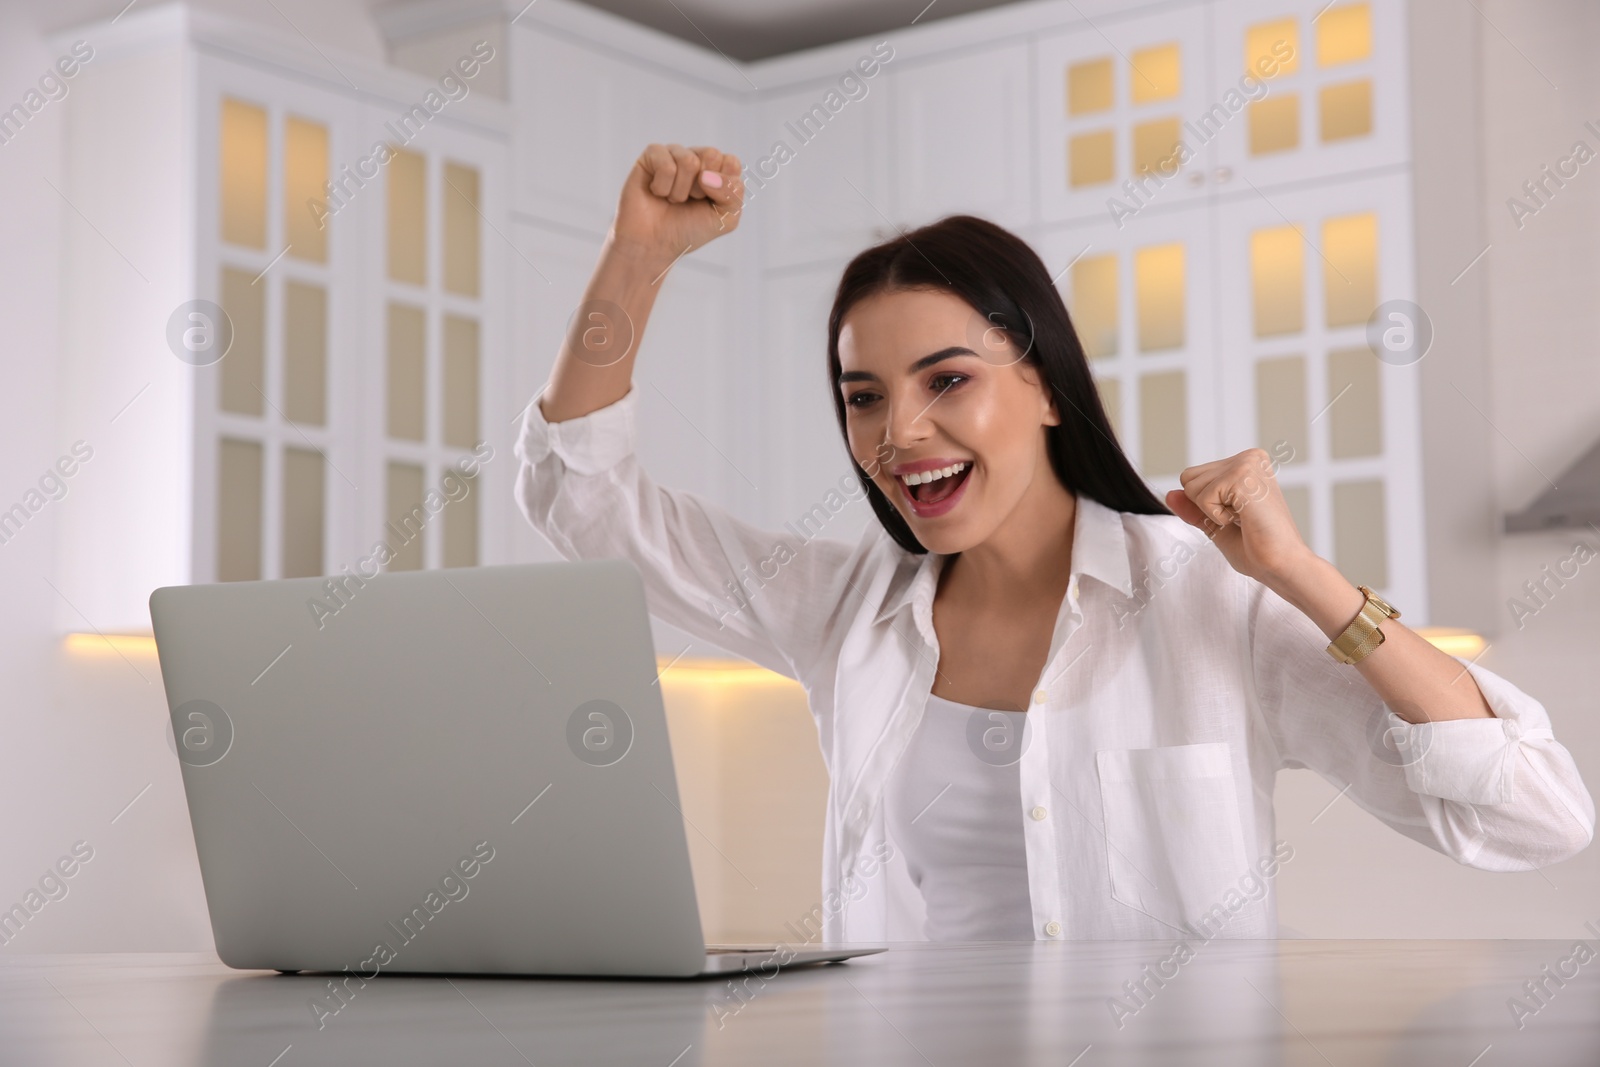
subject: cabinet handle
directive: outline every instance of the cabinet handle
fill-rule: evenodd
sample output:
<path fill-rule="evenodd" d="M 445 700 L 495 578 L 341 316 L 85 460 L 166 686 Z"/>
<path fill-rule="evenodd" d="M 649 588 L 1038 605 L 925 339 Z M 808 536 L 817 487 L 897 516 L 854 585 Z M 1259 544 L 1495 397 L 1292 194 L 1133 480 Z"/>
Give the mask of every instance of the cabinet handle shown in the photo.
<path fill-rule="evenodd" d="M 1215 176 L 1215 180 L 1219 183 L 1225 183 L 1231 180 L 1232 174 L 1231 168 L 1226 166 L 1216 167 Z"/>

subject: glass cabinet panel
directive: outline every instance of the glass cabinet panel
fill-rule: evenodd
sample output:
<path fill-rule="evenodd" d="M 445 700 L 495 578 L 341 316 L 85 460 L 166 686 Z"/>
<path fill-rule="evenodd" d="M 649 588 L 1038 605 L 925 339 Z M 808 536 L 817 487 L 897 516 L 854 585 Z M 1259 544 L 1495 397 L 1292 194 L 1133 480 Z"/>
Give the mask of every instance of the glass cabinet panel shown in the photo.
<path fill-rule="evenodd" d="M 1164 176 L 1175 174 L 1178 168 L 1177 157 L 1180 138 L 1179 121 L 1175 116 L 1138 123 L 1133 127 L 1133 147 L 1132 172 L 1136 175 L 1154 173 Z"/>
<path fill-rule="evenodd" d="M 1367 3 L 1356 3 L 1325 8 L 1315 20 L 1317 29 L 1317 59 L 1319 66 L 1328 67 L 1365 60 L 1370 57 L 1372 49 L 1371 11 Z"/>
<path fill-rule="evenodd" d="M 1356 81 L 1326 86 L 1319 92 L 1319 121 L 1321 141 L 1328 142 L 1366 136 L 1372 132 L 1372 86 L 1370 80 L 1362 79 Z"/>
<path fill-rule="evenodd" d="M 1249 106 L 1249 149 L 1252 156 L 1288 151 L 1297 148 L 1300 143 L 1300 97 L 1295 92 L 1281 92 L 1253 103 Z"/>
<path fill-rule="evenodd" d="M 1120 315 L 1117 254 L 1081 257 L 1071 268 L 1072 309 L 1070 314 L 1088 359 L 1095 359 L 1115 355 L 1119 349 L 1119 319 Z"/>
<path fill-rule="evenodd" d="M 285 236 L 289 256 L 321 264 L 327 262 L 327 228 L 312 205 L 323 200 L 329 173 L 329 143 L 327 126 L 291 116 L 285 123 L 284 154 L 284 206 Z"/>
<path fill-rule="evenodd" d="M 420 441 L 425 439 L 426 350 L 425 313 L 422 308 L 393 302 L 388 305 L 387 331 L 387 433 L 392 438 Z"/>
<path fill-rule="evenodd" d="M 317 576 L 324 573 L 323 547 L 324 537 L 324 463 L 322 455 L 314 450 L 290 447 L 285 449 L 283 457 L 282 542 L 282 561 L 281 576 L 285 578 Z"/>
<path fill-rule="evenodd" d="M 1131 100 L 1136 104 L 1140 104 L 1176 98 L 1180 95 L 1182 83 L 1181 68 L 1181 49 L 1179 43 L 1171 42 L 1162 45 L 1136 50 L 1131 54 L 1129 79 Z"/>
<path fill-rule="evenodd" d="M 1323 253 L 1327 261 L 1324 276 L 1326 323 L 1330 327 L 1364 325 L 1377 306 L 1378 279 L 1377 275 L 1378 233 L 1376 216 L 1370 213 L 1327 218 L 1322 225 Z"/>
<path fill-rule="evenodd" d="M 444 414 L 443 437 L 444 443 L 455 448 L 470 449 L 477 443 L 479 432 L 478 400 L 479 394 L 479 329 L 476 320 L 448 314 L 444 320 Z"/>
<path fill-rule="evenodd" d="M 444 233 L 443 282 L 446 291 L 474 298 L 479 295 L 480 249 L 479 178 L 477 170 L 453 162 L 444 164 L 443 215 Z"/>
<path fill-rule="evenodd" d="M 1293 450 L 1293 459 L 1285 462 L 1304 462 L 1309 455 L 1306 370 L 1304 356 L 1295 355 L 1259 360 L 1256 365 L 1257 428 L 1256 445 L 1274 454 L 1274 446 L 1283 441 Z"/>
<path fill-rule="evenodd" d="M 1251 235 L 1250 256 L 1255 332 L 1258 337 L 1301 332 L 1304 328 L 1305 299 L 1304 294 L 1305 250 L 1301 233 L 1292 224 L 1255 230 Z"/>
<path fill-rule="evenodd" d="M 420 570 L 424 565 L 423 547 L 427 513 L 422 504 L 424 475 L 423 467 L 417 464 L 391 461 L 387 467 L 386 501 L 387 519 L 386 539 L 395 556 L 387 566 L 388 570 Z"/>
<path fill-rule="evenodd" d="M 1299 68 L 1299 44 L 1298 21 L 1293 16 L 1253 24 L 1246 29 L 1243 72 L 1267 79 L 1296 73 Z"/>
<path fill-rule="evenodd" d="M 1328 378 L 1330 455 L 1337 459 L 1380 455 L 1383 450 L 1383 440 L 1380 397 L 1381 365 L 1369 349 L 1363 347 L 1330 351 L 1328 355 Z"/>
<path fill-rule="evenodd" d="M 468 567 L 477 565 L 478 528 L 479 524 L 478 509 L 479 495 L 476 484 L 477 479 L 457 472 L 448 473 L 447 478 L 460 478 L 464 486 L 464 494 L 448 503 L 443 513 L 444 530 L 443 537 L 443 567 Z"/>
<path fill-rule="evenodd" d="M 1121 381 L 1113 377 L 1102 377 L 1095 380 L 1102 404 L 1115 435 L 1120 442 L 1123 437 L 1123 424 L 1121 414 Z"/>
<path fill-rule="evenodd" d="M 268 118 L 264 108 L 225 97 L 221 102 L 220 159 L 220 237 L 227 243 L 258 249 L 266 248 L 267 208 Z"/>
<path fill-rule="evenodd" d="M 427 239 L 426 158 L 412 151 L 397 150 L 387 166 L 388 183 L 388 274 L 392 280 L 419 285 L 426 284 Z"/>
<path fill-rule="evenodd" d="M 1181 243 L 1140 248 L 1135 254 L 1135 294 L 1138 323 L 1139 349 L 1146 352 L 1180 347 L 1185 344 L 1185 268 L 1184 247 Z"/>
<path fill-rule="evenodd" d="M 1189 465 L 1187 455 L 1188 430 L 1186 380 L 1185 371 L 1177 370 L 1143 375 L 1139 379 L 1142 435 L 1142 472 L 1147 478 L 1176 475 Z"/>
<path fill-rule="evenodd" d="M 219 452 L 217 506 L 217 581 L 253 581 L 262 578 L 263 446 L 257 441 L 221 438 Z"/>
<path fill-rule="evenodd" d="M 292 280 L 284 286 L 284 416 L 293 422 L 321 426 L 326 424 L 327 334 L 327 296 L 324 287 Z"/>
<path fill-rule="evenodd" d="M 253 283 L 249 272 L 225 266 L 221 272 L 221 304 L 233 326 L 232 343 L 220 364 L 220 406 L 223 411 L 259 417 L 264 412 L 265 288 Z"/>
<path fill-rule="evenodd" d="M 1334 483 L 1333 489 L 1334 531 L 1334 562 L 1345 578 L 1354 584 L 1364 584 L 1376 590 L 1389 585 L 1386 539 L 1387 526 L 1385 512 L 1384 483 L 1376 479 Z"/>
<path fill-rule="evenodd" d="M 1067 113 L 1072 116 L 1108 110 L 1113 106 L 1113 76 L 1112 61 L 1108 55 L 1091 60 L 1069 65 L 1067 69 Z"/>
<path fill-rule="evenodd" d="M 1069 184 L 1076 187 L 1107 183 L 1113 180 L 1115 173 L 1114 151 L 1115 141 L 1113 131 L 1101 130 L 1072 136 L 1068 140 L 1068 161 Z"/>

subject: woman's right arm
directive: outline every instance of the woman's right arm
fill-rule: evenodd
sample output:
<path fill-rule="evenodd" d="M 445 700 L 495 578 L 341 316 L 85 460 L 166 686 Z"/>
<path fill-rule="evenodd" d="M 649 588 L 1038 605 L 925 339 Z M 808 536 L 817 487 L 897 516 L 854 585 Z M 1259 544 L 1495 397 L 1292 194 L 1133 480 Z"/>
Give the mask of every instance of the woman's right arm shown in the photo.
<path fill-rule="evenodd" d="M 635 357 L 663 277 L 679 257 L 737 228 L 742 207 L 743 188 L 738 157 L 707 147 L 651 144 L 643 151 L 624 182 L 615 219 L 539 403 L 546 418 L 553 424 L 585 415 L 621 399 L 630 389 Z"/>
<path fill-rule="evenodd" d="M 868 587 L 853 545 L 817 536 L 805 540 L 746 524 L 695 494 L 656 486 L 635 456 L 637 395 L 630 379 L 639 341 L 662 279 L 677 257 L 736 227 L 741 193 L 738 159 L 714 150 L 652 145 L 639 157 L 624 186 L 618 213 L 545 390 L 527 410 L 515 453 L 521 462 L 516 498 L 527 519 L 568 559 L 627 558 L 639 567 L 651 613 L 694 635 L 785 675 L 801 678 L 842 614 L 860 606 L 859 591 Z M 707 185 L 703 170 L 713 170 L 724 179 L 720 189 Z"/>

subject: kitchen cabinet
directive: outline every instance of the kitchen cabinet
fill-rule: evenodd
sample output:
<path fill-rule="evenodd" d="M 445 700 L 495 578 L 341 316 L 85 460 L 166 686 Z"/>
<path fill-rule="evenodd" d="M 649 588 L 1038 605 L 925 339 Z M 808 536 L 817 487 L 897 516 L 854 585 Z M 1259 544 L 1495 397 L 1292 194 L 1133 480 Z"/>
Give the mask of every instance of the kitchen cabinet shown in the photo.
<path fill-rule="evenodd" d="M 77 500 L 62 522 L 65 626 L 109 632 L 147 629 L 148 592 L 161 585 L 489 563 L 505 557 L 510 508 L 509 437 L 491 430 L 505 397 L 507 150 L 504 106 L 470 94 L 470 79 L 429 80 L 318 53 L 208 13 L 176 6 L 134 13 L 95 32 L 96 60 L 84 66 L 71 101 L 64 195 L 91 225 L 71 233 L 64 251 L 65 290 L 80 308 L 64 338 L 69 423 L 115 429 L 118 443 L 96 457 L 113 489 Z"/>

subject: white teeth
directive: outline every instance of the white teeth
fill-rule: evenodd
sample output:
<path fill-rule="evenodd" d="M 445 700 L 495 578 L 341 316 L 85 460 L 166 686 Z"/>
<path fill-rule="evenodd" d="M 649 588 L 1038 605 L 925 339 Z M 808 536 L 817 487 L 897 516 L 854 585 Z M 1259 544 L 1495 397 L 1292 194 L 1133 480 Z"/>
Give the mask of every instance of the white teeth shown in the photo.
<path fill-rule="evenodd" d="M 963 461 L 944 468 L 925 472 L 902 475 L 902 481 L 908 486 L 931 482 L 945 477 L 949 477 L 966 469 L 968 464 Z"/>

